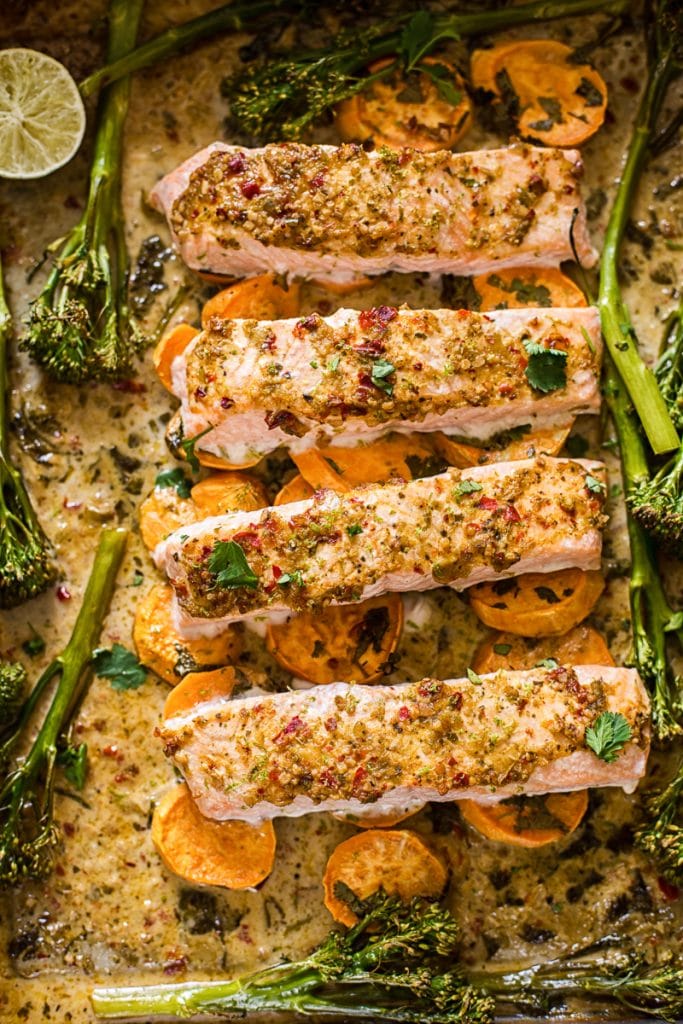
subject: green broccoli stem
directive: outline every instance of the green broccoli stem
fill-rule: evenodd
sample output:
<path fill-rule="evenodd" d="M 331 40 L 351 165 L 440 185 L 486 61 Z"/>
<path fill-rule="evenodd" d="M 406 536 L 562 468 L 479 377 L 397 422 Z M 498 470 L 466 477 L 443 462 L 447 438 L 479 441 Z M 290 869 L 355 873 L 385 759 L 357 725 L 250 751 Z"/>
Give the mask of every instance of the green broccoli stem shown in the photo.
<path fill-rule="evenodd" d="M 627 524 L 631 553 L 630 597 L 633 639 L 632 660 L 651 691 L 653 725 L 659 739 L 668 739 L 682 732 L 680 721 L 683 710 L 680 682 L 672 671 L 667 654 L 667 634 L 673 634 L 683 647 L 683 623 L 680 615 L 671 609 L 662 582 L 653 546 L 647 534 L 628 509 L 628 501 L 636 488 L 649 479 L 646 451 L 638 424 L 633 415 L 631 401 L 611 359 L 606 358 L 603 380 L 604 394 L 618 437 L 625 495 L 627 500 Z"/>
<path fill-rule="evenodd" d="M 306 5 L 298 0 L 253 0 L 247 3 L 225 4 L 212 11 L 162 32 L 120 59 L 111 61 L 81 82 L 79 91 L 86 97 L 95 94 L 99 88 L 152 65 L 175 54 L 180 50 L 220 32 L 245 30 L 255 22 L 261 27 L 266 16 L 303 9 Z M 595 12 L 618 14 L 625 12 L 629 5 L 628 0 L 538 0 L 538 1 L 508 8 L 440 19 L 448 29 L 464 35 L 493 31 L 537 20 L 548 20 Z M 400 33 L 391 35 L 390 49 L 382 48 L 378 55 L 391 52 L 391 45 L 395 50 Z M 411 11 L 401 19 L 406 20 L 415 12 Z"/>
<path fill-rule="evenodd" d="M 126 531 L 116 529 L 102 531 L 93 567 L 72 634 L 63 652 L 50 663 L 37 682 L 14 732 L 3 752 L 7 754 L 24 733 L 30 714 L 51 681 L 59 676 L 53 698 L 28 755 L 0 786 L 0 883 L 12 884 L 22 877 L 43 877 L 50 869 L 49 851 L 56 841 L 57 833 L 52 818 L 55 765 L 59 740 L 65 732 L 90 678 L 88 670 L 114 589 L 116 575 L 128 541 Z"/>
<path fill-rule="evenodd" d="M 654 862 L 663 877 L 677 885 L 683 884 L 683 827 L 678 823 L 680 802 L 683 794 L 683 760 L 680 760 L 673 778 L 662 790 L 649 795 L 646 802 L 647 816 L 635 831 L 635 842 Z"/>
<path fill-rule="evenodd" d="M 662 0 L 649 15 L 655 19 L 654 38 L 646 85 L 638 110 L 627 156 L 606 230 L 600 266 L 600 280 L 598 301 L 604 337 L 610 353 L 626 386 L 651 446 L 656 455 L 678 448 L 678 436 L 653 373 L 644 363 L 638 351 L 637 339 L 628 310 L 622 298 L 618 274 L 619 256 L 632 204 L 648 154 L 649 144 L 655 132 L 657 120 L 669 85 L 676 71 L 674 48 L 675 31 L 668 32 L 659 24 L 661 10 L 671 0 Z"/>

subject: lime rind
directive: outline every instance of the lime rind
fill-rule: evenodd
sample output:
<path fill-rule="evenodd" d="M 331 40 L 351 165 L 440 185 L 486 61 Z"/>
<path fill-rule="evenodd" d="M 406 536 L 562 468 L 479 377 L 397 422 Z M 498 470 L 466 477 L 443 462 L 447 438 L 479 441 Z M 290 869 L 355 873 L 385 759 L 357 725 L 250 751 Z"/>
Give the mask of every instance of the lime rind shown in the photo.
<path fill-rule="evenodd" d="M 23 180 L 42 177 L 60 168 L 74 156 L 81 144 L 86 126 L 85 108 L 77 85 L 65 67 L 53 58 L 38 51 L 22 48 L 0 50 L 0 177 Z"/>

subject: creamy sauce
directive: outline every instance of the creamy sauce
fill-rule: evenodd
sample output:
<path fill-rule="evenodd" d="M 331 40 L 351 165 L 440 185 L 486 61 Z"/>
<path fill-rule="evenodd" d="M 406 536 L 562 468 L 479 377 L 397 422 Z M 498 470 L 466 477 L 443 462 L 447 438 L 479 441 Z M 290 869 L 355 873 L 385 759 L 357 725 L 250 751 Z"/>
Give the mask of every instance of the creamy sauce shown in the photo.
<path fill-rule="evenodd" d="M 153 982 L 242 972 L 286 956 L 300 956 L 325 935 L 332 922 L 322 903 L 321 879 L 329 852 L 355 829 L 327 815 L 276 822 L 278 845 L 274 872 L 258 890 L 241 893 L 192 888 L 165 870 L 150 841 L 152 805 L 175 778 L 152 734 L 169 689 L 151 674 L 140 690 L 116 693 L 105 680 L 95 680 L 75 722 L 78 740 L 89 745 L 89 775 L 82 803 L 59 794 L 54 815 L 64 831 L 54 873 L 46 883 L 22 888 L 0 903 L 0 1021 L 93 1021 L 87 995 L 95 983 Z M 23 357 L 16 356 L 13 407 L 21 420 L 16 445 L 43 521 L 57 548 L 70 601 L 58 601 L 55 590 L 13 612 L 0 614 L 0 654 L 21 656 L 34 676 L 63 644 L 76 615 L 100 526 L 124 522 L 133 532 L 101 643 L 132 646 L 131 627 L 136 601 L 157 575 L 138 537 L 136 510 L 160 468 L 174 465 L 162 438 L 173 404 L 156 380 L 148 351 L 136 379 L 146 386 L 141 394 L 93 384 L 77 388 L 48 384 Z M 590 811 L 578 832 L 557 844 L 533 852 L 492 844 L 462 823 L 455 807 L 435 806 L 410 820 L 410 827 L 430 838 L 452 869 L 447 901 L 462 925 L 464 957 L 474 964 L 544 960 L 610 932 L 622 934 L 625 948 L 681 944 L 680 903 L 667 898 L 652 867 L 630 847 L 629 828 L 637 801 L 616 791 L 592 792 Z M 223 137 L 224 105 L 218 94 L 219 77 L 228 72 L 247 37 L 225 36 L 136 77 L 128 123 L 125 178 L 128 242 L 132 256 L 151 233 L 167 238 L 164 223 L 145 206 L 144 196 L 159 177 L 208 142 Z M 683 222 L 680 193 L 668 185 L 682 165 L 680 148 L 656 158 L 643 186 L 637 219 L 653 241 L 650 253 L 631 241 L 624 248 L 624 268 L 637 329 L 650 357 L 655 353 L 680 269 L 680 254 L 667 248 L 667 240 L 680 244 Z M 1 184 L 0 235 L 17 325 L 43 280 L 43 270 L 28 284 L 25 277 L 47 244 L 70 225 L 82 206 L 88 146 L 67 168 L 38 183 Z M 462 675 L 483 632 L 463 598 L 444 590 L 407 599 L 407 622 L 391 681 L 412 680 L 428 674 L 445 678 Z M 643 74 L 644 47 L 641 37 L 625 34 L 593 55 L 609 86 L 612 120 L 583 148 L 586 170 L 584 188 L 596 212 L 601 189 L 609 194 L 618 173 Z M 0 45 L 31 45 L 63 58 L 79 78 L 99 61 L 104 2 L 39 3 L 0 12 Z M 579 425 L 590 444 L 587 456 L 607 458 L 613 497 L 605 555 L 610 584 L 591 621 L 606 634 L 618 664 L 628 653 L 627 545 L 615 455 L 599 446 L 598 425 L 591 420 Z M 438 278 L 389 276 L 358 296 L 358 307 L 404 300 L 417 307 L 447 304 Z M 262 637 L 248 631 L 239 665 L 244 687 L 285 688 L 292 680 L 266 653 Z M 152 330 L 165 299 L 184 281 L 193 289 L 178 317 L 197 322 L 200 303 L 211 291 L 170 258 L 165 273 L 168 289 L 146 318 Z M 215 5 L 202 0 L 147 4 L 146 36 Z M 574 42 L 593 35 L 597 20 L 553 25 L 547 34 Z M 261 471 L 274 494 L 282 474 L 292 470 L 287 459 L 272 458 Z M 46 657 L 30 660 L 20 653 L 33 628 L 47 641 Z M 335 303 L 307 286 L 304 311 L 330 312 Z M 475 127 L 460 144 L 461 149 L 502 143 Z M 590 222 L 596 240 L 606 222 L 607 204 Z M 544 35 L 540 28 L 519 30 L 518 36 Z M 327 130 L 320 141 L 335 141 Z"/>

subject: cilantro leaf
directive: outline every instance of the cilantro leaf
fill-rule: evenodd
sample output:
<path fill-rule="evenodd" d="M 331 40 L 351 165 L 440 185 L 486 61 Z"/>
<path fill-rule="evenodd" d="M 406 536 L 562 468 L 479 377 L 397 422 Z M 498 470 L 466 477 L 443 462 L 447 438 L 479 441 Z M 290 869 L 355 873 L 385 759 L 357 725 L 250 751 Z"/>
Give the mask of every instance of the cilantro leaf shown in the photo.
<path fill-rule="evenodd" d="M 372 383 L 378 388 L 382 390 L 390 397 L 393 393 L 393 385 L 386 380 L 391 374 L 395 373 L 396 369 L 389 361 L 379 359 L 374 362 L 371 373 Z"/>
<path fill-rule="evenodd" d="M 493 645 L 493 649 L 494 653 L 500 656 L 506 656 L 511 651 L 512 647 L 510 644 L 501 643 Z"/>
<path fill-rule="evenodd" d="M 591 475 L 586 475 L 585 482 L 586 488 L 593 493 L 601 495 L 605 495 L 605 487 L 602 482 Z"/>
<path fill-rule="evenodd" d="M 453 72 L 443 64 L 435 63 L 432 64 L 424 63 L 419 66 L 419 72 L 427 75 L 432 81 L 440 95 L 446 102 L 455 107 L 459 106 L 463 98 L 463 92 L 455 87 L 453 83 Z"/>
<path fill-rule="evenodd" d="M 29 623 L 29 627 L 32 632 L 32 636 L 22 643 L 22 649 L 29 657 L 36 657 L 44 652 L 46 645 L 45 641 L 41 635 L 37 632 L 33 626 Z"/>
<path fill-rule="evenodd" d="M 147 675 L 147 669 L 140 663 L 135 655 L 119 643 L 114 643 L 111 649 L 98 648 L 94 653 L 93 662 L 94 670 L 97 676 L 109 679 L 113 690 L 124 691 L 131 689 L 136 689 L 144 683 Z"/>
<path fill-rule="evenodd" d="M 417 11 L 402 30 L 398 51 L 405 63 L 407 70 L 411 70 L 429 48 L 434 34 L 434 20 L 431 14 L 425 10 Z"/>
<path fill-rule="evenodd" d="M 180 445 L 185 455 L 185 457 L 193 473 L 199 472 L 200 468 L 199 460 L 195 452 L 195 446 L 198 440 L 202 438 L 213 429 L 213 425 L 210 424 L 207 428 L 198 434 L 191 438 L 186 438 L 181 441 Z"/>
<path fill-rule="evenodd" d="M 524 346 L 529 358 L 525 374 L 532 388 L 541 392 L 546 393 L 562 388 L 566 386 L 566 372 L 567 354 L 564 350 L 547 348 L 545 346 L 532 341 L 525 341 Z"/>
<path fill-rule="evenodd" d="M 66 779 L 79 791 L 83 789 L 85 784 L 87 772 L 87 743 L 81 743 L 76 747 L 69 745 L 64 749 L 59 751 L 57 755 L 57 762 L 63 769 Z"/>
<path fill-rule="evenodd" d="M 455 490 L 455 496 L 458 497 L 477 492 L 483 490 L 482 485 L 475 481 L 469 479 L 465 479 L 460 481 Z"/>
<path fill-rule="evenodd" d="M 559 666 L 558 662 L 553 658 L 546 658 L 537 663 L 535 667 L 541 667 L 549 670 L 553 670 L 558 668 Z"/>
<path fill-rule="evenodd" d="M 302 570 L 293 570 L 289 573 L 285 573 L 280 576 L 277 582 L 280 587 L 291 583 L 299 587 L 304 587 L 304 582 Z"/>
<path fill-rule="evenodd" d="M 352 524 L 346 527 L 347 534 L 351 537 L 356 536 L 363 533 L 363 527 L 359 524 Z"/>
<path fill-rule="evenodd" d="M 482 678 L 469 667 L 467 669 L 467 676 L 469 681 L 474 684 L 478 685 L 482 683 Z"/>
<path fill-rule="evenodd" d="M 258 586 L 258 578 L 249 565 L 242 547 L 236 541 L 218 541 L 214 547 L 208 561 L 209 570 L 216 576 L 216 584 L 224 589 L 237 589 L 243 587 L 254 589 Z"/>
<path fill-rule="evenodd" d="M 191 485 L 186 476 L 182 468 L 178 467 L 172 469 L 162 471 L 157 474 L 155 481 L 155 487 L 162 488 L 167 488 L 171 487 L 175 489 L 179 497 L 185 499 L 190 497 L 191 489 Z"/>
<path fill-rule="evenodd" d="M 617 755 L 632 736 L 632 731 L 627 719 L 620 713 L 604 712 L 597 717 L 592 727 L 587 728 L 585 734 L 585 743 L 599 758 L 608 763 L 616 761 Z"/>

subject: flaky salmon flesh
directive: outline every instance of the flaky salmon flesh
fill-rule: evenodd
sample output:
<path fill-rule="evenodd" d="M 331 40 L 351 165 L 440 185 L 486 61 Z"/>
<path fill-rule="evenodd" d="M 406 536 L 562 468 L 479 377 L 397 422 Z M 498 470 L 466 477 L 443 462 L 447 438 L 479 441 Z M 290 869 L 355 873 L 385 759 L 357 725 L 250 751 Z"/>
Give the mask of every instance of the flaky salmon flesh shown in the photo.
<path fill-rule="evenodd" d="M 644 774 L 649 746 L 649 700 L 637 671 L 596 665 L 499 672 L 474 678 L 443 681 L 428 679 L 413 684 L 364 686 L 340 683 L 243 699 L 213 699 L 164 722 L 159 730 L 168 756 L 185 777 L 200 811 L 209 818 L 259 821 L 281 815 L 294 816 L 323 811 L 388 813 L 419 802 L 470 799 L 489 803 L 520 794 L 533 795 L 615 785 L 631 792 Z M 629 722 L 631 738 L 612 764 L 600 759 L 586 746 L 586 730 L 603 711 L 619 712 Z"/>
<path fill-rule="evenodd" d="M 318 444 L 368 442 L 390 431 L 441 431 L 483 441 L 500 432 L 528 424 L 532 430 L 567 420 L 578 413 L 598 413 L 600 405 L 601 332 L 598 312 L 594 308 L 501 310 L 485 314 L 463 310 L 416 310 L 383 306 L 361 311 L 340 309 L 328 318 L 315 314 L 299 319 L 267 321 L 212 318 L 207 327 L 172 364 L 173 388 L 180 401 L 183 436 L 197 438 L 196 448 L 238 465 L 256 460 L 281 446 L 296 451 Z M 547 391 L 529 370 L 530 353 L 541 347 L 555 353 L 565 381 Z"/>
<path fill-rule="evenodd" d="M 166 215 L 181 256 L 190 268 L 239 278 L 266 272 L 340 281 L 391 271 L 421 271 L 470 275 L 521 265 L 556 266 L 576 255 L 586 267 L 594 264 L 597 255 L 589 239 L 579 184 L 582 172 L 580 152 L 524 145 L 466 153 L 446 151 L 426 153 L 410 149 L 365 151 L 360 145 L 325 146 L 282 143 L 249 150 L 216 142 L 193 156 L 155 185 L 150 197 L 154 206 Z"/>
<path fill-rule="evenodd" d="M 540 457 L 446 472 L 430 478 L 363 487 L 344 493 L 322 490 L 307 500 L 256 511 L 227 514 L 182 527 L 157 546 L 154 559 L 175 587 L 177 627 L 186 634 L 216 632 L 225 623 L 258 615 L 320 609 L 330 604 L 351 604 L 388 592 L 420 591 L 446 585 L 460 590 L 479 582 L 531 572 L 548 572 L 571 567 L 592 570 L 599 569 L 605 493 L 604 468 L 601 463 Z"/>

